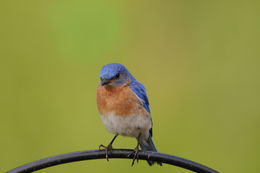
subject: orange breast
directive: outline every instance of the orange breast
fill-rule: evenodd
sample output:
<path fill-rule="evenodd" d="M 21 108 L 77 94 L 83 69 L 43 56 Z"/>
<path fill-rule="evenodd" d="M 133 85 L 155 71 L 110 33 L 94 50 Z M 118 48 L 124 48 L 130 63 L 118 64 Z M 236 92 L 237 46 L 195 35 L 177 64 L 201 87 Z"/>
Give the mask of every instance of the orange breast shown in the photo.
<path fill-rule="evenodd" d="M 143 106 L 141 102 L 128 86 L 121 86 L 117 87 L 107 86 L 98 86 L 97 91 L 97 104 L 99 112 L 103 115 L 107 115 L 112 114 L 121 116 L 136 115 L 148 115 L 148 113 Z"/>

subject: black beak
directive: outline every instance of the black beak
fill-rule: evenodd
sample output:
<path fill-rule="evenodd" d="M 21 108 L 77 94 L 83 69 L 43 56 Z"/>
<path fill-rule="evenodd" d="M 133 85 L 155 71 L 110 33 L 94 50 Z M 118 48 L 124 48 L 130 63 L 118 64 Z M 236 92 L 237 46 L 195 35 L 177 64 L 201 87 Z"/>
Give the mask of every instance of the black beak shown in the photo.
<path fill-rule="evenodd" d="M 103 79 L 101 81 L 101 85 L 103 86 L 109 84 L 111 82 L 109 80 Z"/>

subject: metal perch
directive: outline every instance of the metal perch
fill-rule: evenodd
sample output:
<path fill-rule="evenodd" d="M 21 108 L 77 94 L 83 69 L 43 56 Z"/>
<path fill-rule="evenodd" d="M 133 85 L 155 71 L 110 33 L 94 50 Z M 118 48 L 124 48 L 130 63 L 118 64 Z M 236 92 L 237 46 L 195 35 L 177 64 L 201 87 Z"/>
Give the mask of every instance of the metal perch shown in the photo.
<path fill-rule="evenodd" d="M 87 160 L 102 159 L 106 159 L 106 152 L 103 150 L 90 150 L 88 151 L 82 151 L 69 153 L 43 159 L 29 163 L 13 169 L 9 171 L 6 172 L 9 173 L 25 173 L 32 172 L 49 167 L 57 165 L 71 162 Z M 138 158 L 141 160 L 146 160 L 157 161 L 168 164 L 173 165 L 180 167 L 199 173 L 218 173 L 217 171 L 195 162 L 186 159 L 171 155 L 156 152 L 140 151 L 138 154 Z M 132 151 L 133 150 L 125 149 L 113 149 L 112 152 L 109 152 L 108 156 L 110 159 L 117 158 L 131 159 L 134 157 L 131 155 Z"/>

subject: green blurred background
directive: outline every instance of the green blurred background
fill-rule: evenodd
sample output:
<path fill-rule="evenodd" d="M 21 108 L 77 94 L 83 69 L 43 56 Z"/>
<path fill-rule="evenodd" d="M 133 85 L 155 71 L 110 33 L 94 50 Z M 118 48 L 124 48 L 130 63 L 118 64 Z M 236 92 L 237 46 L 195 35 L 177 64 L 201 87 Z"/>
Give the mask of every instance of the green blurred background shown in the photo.
<path fill-rule="evenodd" d="M 260 105 L 260 71 L 259 34 L 260 28 L 259 1 L 194 1 L 190 0 L 164 1 L 135 0 L 117 1 L 99 0 L 95 1 L 77 0 L 72 1 L 66 0 L 0 0 L 0 7 L 0 95 L 0 134 L 1 138 L 0 149 L 0 173 L 35 160 L 64 153 L 98 148 L 99 144 L 107 144 L 113 136 L 106 131 L 100 119 L 95 100 L 96 88 L 99 78 L 99 70 L 106 63 L 117 62 L 125 64 L 133 75 L 146 86 L 151 105 L 154 124 L 154 140 L 159 151 L 193 160 L 223 172 L 236 173 L 259 172 L 260 148 Z M 171 172 L 185 173 L 189 171 L 169 165 L 149 167 L 143 160 L 132 168 L 130 160 L 113 160 L 109 162 L 102 160 L 84 161 L 57 166 L 39 171 L 44 173 L 71 172 L 83 173 L 92 171 L 105 172 Z M 133 138 L 119 137 L 115 143 L 115 148 L 132 148 L 137 144 Z"/>

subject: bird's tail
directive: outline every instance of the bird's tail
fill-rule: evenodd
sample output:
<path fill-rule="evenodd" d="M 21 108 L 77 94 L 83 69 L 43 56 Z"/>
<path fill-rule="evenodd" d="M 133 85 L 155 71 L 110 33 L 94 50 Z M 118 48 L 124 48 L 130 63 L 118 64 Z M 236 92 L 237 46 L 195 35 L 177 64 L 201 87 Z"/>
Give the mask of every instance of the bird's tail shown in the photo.
<path fill-rule="evenodd" d="M 145 141 L 141 140 L 140 142 L 140 146 L 143 151 L 152 151 L 157 152 L 157 150 L 153 142 L 151 135 L 149 135 L 149 138 Z M 147 160 L 148 164 L 151 166 L 155 163 L 160 164 L 158 165 L 162 166 L 162 163 L 160 162 L 158 162 Z"/>

